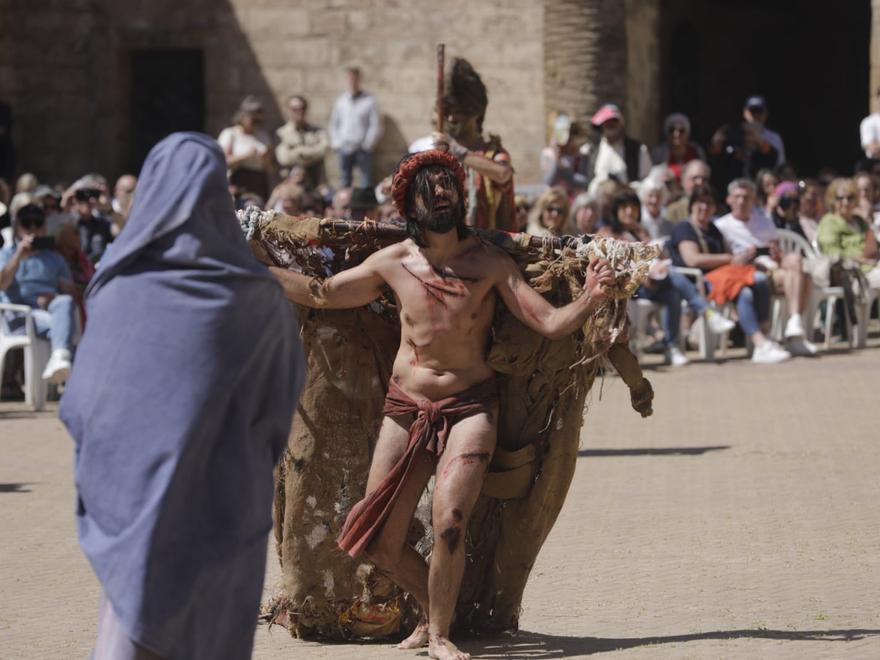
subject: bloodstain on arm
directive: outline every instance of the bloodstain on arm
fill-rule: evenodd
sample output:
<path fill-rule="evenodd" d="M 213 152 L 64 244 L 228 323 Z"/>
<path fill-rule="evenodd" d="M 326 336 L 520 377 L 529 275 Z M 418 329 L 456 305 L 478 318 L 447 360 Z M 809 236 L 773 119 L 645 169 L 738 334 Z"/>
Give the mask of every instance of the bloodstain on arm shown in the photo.
<path fill-rule="evenodd" d="M 461 531 L 459 527 L 455 525 L 445 528 L 440 535 L 440 537 L 445 543 L 450 554 L 454 554 L 459 544 Z"/>

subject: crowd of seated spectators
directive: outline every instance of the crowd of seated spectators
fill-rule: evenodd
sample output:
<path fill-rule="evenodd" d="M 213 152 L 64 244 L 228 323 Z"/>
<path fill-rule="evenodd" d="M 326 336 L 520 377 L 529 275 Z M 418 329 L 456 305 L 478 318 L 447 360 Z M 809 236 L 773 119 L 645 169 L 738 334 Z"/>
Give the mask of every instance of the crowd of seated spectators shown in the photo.
<path fill-rule="evenodd" d="M 603 104 L 591 118 L 592 137 L 564 115 L 556 118 L 551 144 L 542 151 L 540 163 L 546 185 L 553 191 L 538 198 L 541 214 L 532 214 L 525 230 L 538 235 L 548 232 L 546 200 L 553 198 L 553 208 L 561 208 L 563 195 L 572 200 L 568 229 L 577 233 L 599 233 L 623 240 L 652 241 L 663 246 L 664 256 L 653 267 L 650 281 L 636 294 L 663 307 L 662 319 L 651 329 L 649 350 L 665 351 L 667 362 L 676 366 L 688 363 L 679 347 L 684 306 L 693 329 L 706 322 L 712 334 L 728 334 L 734 319 L 755 363 L 777 363 L 793 357 L 816 355 L 813 331 L 812 291 L 815 286 L 842 285 L 855 296 L 880 288 L 877 241 L 880 227 L 880 112 L 863 121 L 862 140 L 866 158 L 856 164 L 852 180 L 825 167 L 815 178 L 801 177 L 793 163 L 788 162 L 782 136 L 767 126 L 769 112 L 765 98 L 752 95 L 742 106 L 742 122 L 717 128 L 705 149 L 693 141 L 689 117 L 673 112 L 663 121 L 663 134 L 651 152 L 652 167 L 646 161 L 647 147 L 627 135 L 624 115 L 617 105 Z M 848 333 L 843 314 L 853 323 L 863 322 L 850 304 L 838 306 L 836 333 Z M 770 337 L 771 303 L 775 298 L 785 311 L 785 324 Z M 782 250 L 779 231 L 795 233 L 806 248 Z M 680 269 L 698 269 L 706 297 L 696 290 L 694 272 Z M 521 198 L 521 208 L 528 210 L 529 199 Z"/>
<path fill-rule="evenodd" d="M 782 136 L 767 126 L 769 112 L 765 99 L 755 95 L 744 102 L 741 122 L 719 127 L 705 148 L 694 141 L 690 119 L 680 112 L 668 115 L 653 149 L 628 135 L 622 108 L 609 102 L 597 108 L 587 131 L 563 114 L 554 118 L 552 142 L 539 153 L 545 192 L 515 195 L 515 228 L 540 236 L 603 234 L 620 240 L 656 242 L 665 250 L 637 295 L 663 308 L 661 316 L 651 328 L 649 350 L 662 351 L 674 367 L 688 363 L 680 341 L 687 323 L 693 331 L 705 323 L 713 336 L 741 332 L 756 363 L 774 363 L 817 352 L 804 315 L 811 314 L 810 299 L 812 287 L 845 284 L 853 296 L 880 287 L 877 236 L 880 231 L 880 112 L 866 119 L 862 127 L 863 158 L 851 179 L 825 168 L 815 178 L 801 177 L 787 157 Z M 346 89 L 337 100 L 326 129 L 310 121 L 308 99 L 296 93 L 286 101 L 287 121 L 272 131 L 265 124 L 263 104 L 253 95 L 243 99 L 232 123 L 217 136 L 229 168 L 230 194 L 236 209 L 255 205 L 292 215 L 399 222 L 390 199 L 390 176 L 374 183 L 372 151 L 382 131 L 375 97 L 361 89 L 359 70 L 348 69 Z M 30 306 L 39 332 L 52 343 L 52 356 L 43 376 L 51 382 L 64 382 L 74 356 L 77 335 L 86 320 L 81 298 L 105 251 L 124 225 L 136 192 L 136 176 L 120 175 L 111 191 L 104 176 L 89 172 L 70 184 L 42 182 L 25 172 L 13 182 L 0 181 L 0 301 Z M 772 296 L 784 301 L 788 321 L 775 339 L 769 335 Z M 779 230 L 794 232 L 814 254 L 780 250 Z M 22 318 L 6 311 L 0 315 L 0 331 L 22 332 Z M 330 150 L 337 152 L 341 180 L 330 182 L 323 164 Z M 6 370 L 3 393 L 9 395 L 11 374 Z M 850 303 L 840 311 L 859 321 Z M 835 332 L 849 331 L 841 321 Z"/>

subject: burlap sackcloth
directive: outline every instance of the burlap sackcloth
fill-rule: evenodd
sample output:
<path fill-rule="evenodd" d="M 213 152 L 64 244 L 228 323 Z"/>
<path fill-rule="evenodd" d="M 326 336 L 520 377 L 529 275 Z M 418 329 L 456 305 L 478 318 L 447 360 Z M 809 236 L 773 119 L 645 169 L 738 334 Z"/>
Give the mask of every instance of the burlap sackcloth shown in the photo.
<path fill-rule="evenodd" d="M 382 417 L 382 405 L 399 341 L 399 325 L 392 305 L 387 300 L 361 309 L 338 311 L 298 308 L 308 368 L 307 381 L 286 452 L 276 472 L 275 537 L 283 577 L 278 593 L 264 609 L 268 620 L 285 624 L 294 636 L 313 639 L 377 638 L 409 633 L 418 618 L 414 602 L 364 559 L 354 560 L 336 547 L 335 540 L 351 506 L 363 496 L 372 452 Z M 600 360 L 589 360 L 593 345 L 580 334 L 550 342 L 522 325 L 499 302 L 493 326 L 489 363 L 498 372 L 501 396 L 498 445 L 466 536 L 466 567 L 454 624 L 457 631 L 485 632 L 517 629 L 524 587 L 534 562 L 562 507 L 574 473 L 586 397 L 600 368 Z M 280 215 L 249 239 L 256 254 L 267 249 L 274 261 L 311 274 L 328 274 L 363 259 L 376 246 L 362 236 L 353 237 L 344 250 L 323 248 L 323 261 L 313 248 L 321 243 L 318 220 L 291 222 Z M 577 275 L 546 254 L 523 254 L 518 261 L 527 278 L 555 305 L 567 303 L 577 292 Z M 429 491 L 411 527 L 410 542 L 427 557 L 431 549 Z M 311 249 L 290 251 L 283 246 L 291 234 Z"/>

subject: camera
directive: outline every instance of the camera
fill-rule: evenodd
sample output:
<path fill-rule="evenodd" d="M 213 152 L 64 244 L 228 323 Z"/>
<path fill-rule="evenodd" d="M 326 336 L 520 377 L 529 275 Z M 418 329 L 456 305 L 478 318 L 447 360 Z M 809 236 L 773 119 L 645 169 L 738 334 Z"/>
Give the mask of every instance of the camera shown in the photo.
<path fill-rule="evenodd" d="M 82 202 L 87 202 L 99 198 L 101 194 L 100 190 L 89 188 L 83 188 L 75 191 L 75 200 Z"/>
<path fill-rule="evenodd" d="M 51 250 L 55 249 L 56 243 L 55 238 L 51 236 L 40 236 L 33 239 L 31 246 L 33 250 Z"/>

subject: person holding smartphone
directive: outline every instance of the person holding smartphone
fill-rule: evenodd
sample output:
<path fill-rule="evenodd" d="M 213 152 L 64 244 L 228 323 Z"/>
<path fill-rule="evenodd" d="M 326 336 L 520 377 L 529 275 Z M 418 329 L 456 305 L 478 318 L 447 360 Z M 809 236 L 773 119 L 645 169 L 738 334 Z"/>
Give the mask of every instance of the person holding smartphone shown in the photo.
<path fill-rule="evenodd" d="M 789 314 L 784 333 L 786 348 L 792 355 L 810 356 L 815 354 L 817 349 L 805 336 L 802 316 L 808 305 L 812 288 L 812 280 L 803 270 L 802 256 L 796 252 L 781 254 L 776 226 L 763 212 L 755 208 L 756 186 L 750 179 L 740 178 L 729 183 L 727 201 L 731 212 L 715 220 L 715 224 L 731 247 L 734 255 L 744 255 L 756 268 L 767 273 L 776 290 L 786 297 Z"/>
<path fill-rule="evenodd" d="M 14 244 L 0 250 L 0 300 L 31 307 L 38 334 L 49 339 L 52 345 L 52 352 L 42 377 L 52 383 L 63 383 L 70 373 L 75 326 L 75 290 L 70 270 L 65 260 L 54 248 L 54 240 L 46 235 L 44 210 L 36 204 L 27 204 L 18 210 L 14 219 Z M 0 321 L 6 324 L 13 333 L 24 332 L 24 318 L 12 312 Z"/>

